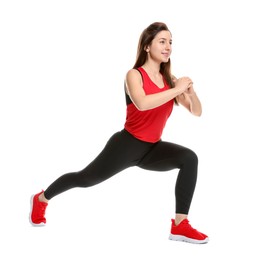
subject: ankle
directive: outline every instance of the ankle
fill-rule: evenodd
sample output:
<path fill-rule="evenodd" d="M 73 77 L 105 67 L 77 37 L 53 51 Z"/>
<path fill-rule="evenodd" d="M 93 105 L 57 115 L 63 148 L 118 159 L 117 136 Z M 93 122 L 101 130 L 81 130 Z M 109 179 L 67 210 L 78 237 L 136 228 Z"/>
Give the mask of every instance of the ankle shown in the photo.
<path fill-rule="evenodd" d="M 187 215 L 185 214 L 176 214 L 175 217 L 175 224 L 176 226 L 180 224 L 184 219 L 187 219 Z"/>
<path fill-rule="evenodd" d="M 39 196 L 38 198 L 40 202 L 48 203 L 48 201 L 45 197 L 43 191 Z"/>

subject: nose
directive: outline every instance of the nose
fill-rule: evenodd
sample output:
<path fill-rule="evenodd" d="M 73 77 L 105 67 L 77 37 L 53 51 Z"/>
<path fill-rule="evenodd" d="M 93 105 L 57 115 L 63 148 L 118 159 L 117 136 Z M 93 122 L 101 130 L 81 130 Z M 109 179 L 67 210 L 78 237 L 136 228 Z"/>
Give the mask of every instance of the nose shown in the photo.
<path fill-rule="evenodd" d="M 166 45 L 166 50 L 171 50 L 171 45 L 172 44 L 168 43 Z"/>
<path fill-rule="evenodd" d="M 172 46 L 166 46 L 165 51 L 171 53 L 172 52 L 171 47 Z"/>

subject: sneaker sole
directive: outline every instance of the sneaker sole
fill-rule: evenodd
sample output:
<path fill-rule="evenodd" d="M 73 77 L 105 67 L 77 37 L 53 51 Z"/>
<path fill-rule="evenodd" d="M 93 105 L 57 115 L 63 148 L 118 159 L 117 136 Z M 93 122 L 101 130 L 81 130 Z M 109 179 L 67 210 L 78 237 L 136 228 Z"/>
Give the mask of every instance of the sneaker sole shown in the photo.
<path fill-rule="evenodd" d="M 203 244 L 208 243 L 209 239 L 208 237 L 203 240 L 199 240 L 190 238 L 184 236 L 178 235 L 174 235 L 170 234 L 169 239 L 171 240 L 185 242 L 196 244 Z"/>
<path fill-rule="evenodd" d="M 31 218 L 33 206 L 33 203 L 34 195 L 32 195 L 30 201 L 30 207 L 29 220 L 30 224 L 35 227 L 43 227 L 46 225 L 44 224 L 46 223 L 42 222 L 38 224 L 32 222 L 32 218 Z"/>

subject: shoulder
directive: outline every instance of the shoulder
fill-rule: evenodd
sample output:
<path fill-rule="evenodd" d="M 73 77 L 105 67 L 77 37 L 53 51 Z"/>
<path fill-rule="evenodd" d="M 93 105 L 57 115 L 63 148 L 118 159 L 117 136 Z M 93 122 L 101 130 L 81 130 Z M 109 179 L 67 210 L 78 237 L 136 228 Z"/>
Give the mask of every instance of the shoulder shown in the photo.
<path fill-rule="evenodd" d="M 140 71 L 136 69 L 130 69 L 126 74 L 126 80 L 127 84 L 129 82 L 133 82 L 137 81 L 138 82 L 142 82 L 142 77 Z"/>
<path fill-rule="evenodd" d="M 134 78 L 141 77 L 141 72 L 140 74 L 139 70 L 135 69 L 131 69 L 127 72 L 126 77 L 127 78 L 132 78 L 130 77 Z"/>

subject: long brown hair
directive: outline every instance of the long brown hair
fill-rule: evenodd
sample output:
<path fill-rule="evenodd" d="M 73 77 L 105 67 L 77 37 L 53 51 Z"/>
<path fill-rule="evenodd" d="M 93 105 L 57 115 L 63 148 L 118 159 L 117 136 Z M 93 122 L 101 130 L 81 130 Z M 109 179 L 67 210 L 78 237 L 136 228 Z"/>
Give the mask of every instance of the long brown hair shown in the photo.
<path fill-rule="evenodd" d="M 142 33 L 139 39 L 139 43 L 138 44 L 136 61 L 133 67 L 135 69 L 139 68 L 140 67 L 145 63 L 147 58 L 147 54 L 146 50 L 147 46 L 151 44 L 152 41 L 159 32 L 164 30 L 165 31 L 169 31 L 169 30 L 166 24 L 161 22 L 155 22 L 151 24 L 142 32 Z M 160 72 L 171 89 L 175 87 L 175 85 L 172 79 L 170 58 L 169 61 L 165 63 L 161 63 L 160 68 Z M 177 103 L 176 100 L 175 98 L 175 103 Z"/>

